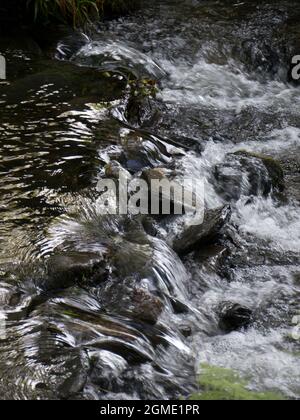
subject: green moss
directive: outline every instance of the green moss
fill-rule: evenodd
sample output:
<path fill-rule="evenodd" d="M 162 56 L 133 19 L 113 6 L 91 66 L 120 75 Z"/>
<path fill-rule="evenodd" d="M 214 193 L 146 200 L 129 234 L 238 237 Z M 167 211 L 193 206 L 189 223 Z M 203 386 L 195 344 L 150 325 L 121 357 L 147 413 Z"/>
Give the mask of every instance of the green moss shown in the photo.
<path fill-rule="evenodd" d="M 238 374 L 231 370 L 205 364 L 201 366 L 201 373 L 199 379 L 200 392 L 191 396 L 191 400 L 256 400 L 282 400 L 286 399 L 282 395 L 272 392 L 258 393 L 247 389 L 249 385 L 247 381 L 242 379 Z"/>

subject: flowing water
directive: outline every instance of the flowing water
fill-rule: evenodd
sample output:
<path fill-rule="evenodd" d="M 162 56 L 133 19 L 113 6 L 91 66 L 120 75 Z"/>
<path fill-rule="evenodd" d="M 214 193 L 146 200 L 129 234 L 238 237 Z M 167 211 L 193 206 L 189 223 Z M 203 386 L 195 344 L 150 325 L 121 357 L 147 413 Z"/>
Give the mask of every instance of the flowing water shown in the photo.
<path fill-rule="evenodd" d="M 160 0 L 143 5 L 141 10 L 129 17 L 103 23 L 89 36 L 72 35 L 58 40 L 53 58 L 49 60 L 36 44 L 10 38 L 1 40 L 0 51 L 8 59 L 8 80 L 0 84 L 0 296 L 2 328 L 0 335 L 0 396 L 4 399 L 43 398 L 88 399 L 175 398 L 188 395 L 196 389 L 196 375 L 202 362 L 234 369 L 250 380 L 252 388 L 259 391 L 275 390 L 292 399 L 300 398 L 299 338 L 297 332 L 300 290 L 300 215 L 299 211 L 300 89 L 288 81 L 289 54 L 294 47 L 300 16 L 299 2 L 282 1 L 234 3 L 230 1 Z M 232 217 L 217 242 L 195 248 L 193 253 L 180 259 L 168 245 L 168 235 L 179 225 L 128 217 L 100 216 L 96 182 L 105 175 L 105 165 L 116 160 L 133 175 L 144 168 L 171 167 L 180 178 L 204 179 L 207 211 L 231 203 Z M 285 173 L 285 191 L 277 194 L 259 189 L 253 193 L 252 183 L 260 169 L 257 153 L 279 160 Z M 226 301 L 252 309 L 254 320 L 250 327 L 226 333 L 219 326 L 219 308 Z M 126 79 L 129 73 L 137 78 L 156 79 L 159 84 L 158 98 L 133 104 Z M 251 176 L 231 154 L 242 150 L 254 153 Z"/>

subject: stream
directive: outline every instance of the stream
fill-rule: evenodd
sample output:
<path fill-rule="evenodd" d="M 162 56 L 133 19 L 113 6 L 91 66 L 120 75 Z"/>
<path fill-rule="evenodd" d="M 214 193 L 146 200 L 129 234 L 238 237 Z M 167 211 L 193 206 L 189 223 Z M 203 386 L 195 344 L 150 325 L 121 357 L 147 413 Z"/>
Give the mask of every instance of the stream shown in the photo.
<path fill-rule="evenodd" d="M 198 390 L 197 377 L 203 364 L 233 369 L 249 380 L 251 389 L 260 392 L 275 391 L 290 399 L 300 399 L 299 329 L 300 319 L 300 211 L 300 89 L 288 76 L 291 55 L 300 51 L 300 5 L 298 1 L 236 2 L 221 0 L 159 0 L 151 2 L 144 1 L 140 10 L 129 16 L 102 23 L 86 34 L 63 34 L 47 49 L 31 37 L 3 36 L 0 40 L 0 52 L 7 60 L 7 79 L 0 84 L 0 399 L 81 399 L 90 400 L 187 398 Z M 178 180 L 189 179 L 204 180 L 206 214 L 223 220 L 216 234 L 201 243 L 191 243 L 187 253 L 171 246 L 170 236 L 180 234 L 181 224 L 172 218 L 101 215 L 97 181 L 112 174 L 114 165 L 139 178 L 146 171 L 164 168 Z M 238 328 L 223 313 L 238 305 L 252 319 Z M 133 94 L 136 78 L 149 89 L 156 80 L 157 94 L 151 96 Z"/>

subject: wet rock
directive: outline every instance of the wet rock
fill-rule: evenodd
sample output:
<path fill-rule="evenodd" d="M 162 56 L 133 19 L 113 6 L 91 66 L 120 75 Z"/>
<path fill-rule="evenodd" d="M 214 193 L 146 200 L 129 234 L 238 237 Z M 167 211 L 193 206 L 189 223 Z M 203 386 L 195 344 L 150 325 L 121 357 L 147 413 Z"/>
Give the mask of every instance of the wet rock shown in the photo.
<path fill-rule="evenodd" d="M 199 225 L 193 225 L 189 226 L 181 233 L 174 238 L 169 240 L 171 246 L 178 254 L 183 255 L 195 250 L 199 247 L 213 242 L 221 233 L 222 229 L 230 219 L 231 215 L 231 210 L 230 206 L 224 206 L 224 207 L 213 210 L 206 211 L 203 223 Z"/>
<path fill-rule="evenodd" d="M 121 144 L 123 148 L 124 162 L 121 162 L 130 173 L 134 174 L 147 168 L 151 168 L 163 166 L 167 166 L 172 162 L 174 155 L 174 148 L 170 147 L 155 137 L 139 131 L 131 131 L 124 134 L 121 139 Z"/>
<path fill-rule="evenodd" d="M 192 150 L 199 155 L 201 155 L 205 148 L 204 145 L 199 138 L 195 136 L 195 138 L 185 136 L 181 135 L 181 136 L 172 135 L 172 139 L 168 140 L 170 142 L 178 147 L 182 148 L 182 149 L 190 152 Z"/>
<path fill-rule="evenodd" d="M 250 141 L 260 141 L 267 133 L 277 129 L 282 129 L 284 126 L 280 117 L 279 113 L 277 114 L 266 109 L 258 108 L 252 105 L 248 105 L 238 113 L 232 113 L 226 117 L 228 118 L 222 117 L 222 121 L 223 137 L 230 139 L 236 144 L 244 143 Z"/>
<path fill-rule="evenodd" d="M 280 63 L 280 52 L 277 47 L 273 45 L 272 38 L 270 38 L 267 40 L 263 39 L 258 42 L 258 39 L 245 40 L 240 46 L 239 51 L 236 52 L 241 60 L 247 67 L 250 70 L 254 71 L 258 71 L 266 73 L 270 73 L 272 75 L 276 74 L 278 71 Z"/>
<path fill-rule="evenodd" d="M 151 181 L 154 180 L 158 180 L 160 181 L 164 179 L 167 179 L 167 174 L 170 172 L 165 169 L 166 168 L 160 167 L 156 167 L 156 168 L 144 170 L 142 174 L 142 177 L 145 179 L 149 186 L 151 185 Z"/>
<path fill-rule="evenodd" d="M 175 314 L 184 314 L 189 313 L 190 309 L 188 305 L 182 300 L 176 298 L 170 297 L 170 302 L 172 306 L 173 310 Z"/>
<path fill-rule="evenodd" d="M 279 163 L 270 157 L 244 151 L 240 151 L 233 154 L 227 155 L 225 162 L 216 166 L 214 173 L 216 184 L 216 188 L 219 194 L 227 201 L 237 201 L 243 196 L 255 196 L 260 195 L 267 196 L 272 192 L 276 194 L 283 192 L 285 187 L 283 171 Z"/>
<path fill-rule="evenodd" d="M 225 302 L 220 306 L 219 313 L 220 320 L 219 322 L 219 326 L 224 332 L 228 333 L 249 327 L 253 321 L 253 314 L 252 310 L 237 303 Z"/>
<path fill-rule="evenodd" d="M 186 338 L 190 337 L 192 335 L 193 331 L 192 332 L 192 327 L 186 323 L 181 323 L 179 326 L 179 330 L 182 335 Z"/>
<path fill-rule="evenodd" d="M 141 222 L 144 229 L 148 236 L 157 237 L 158 235 L 158 227 L 153 219 L 149 216 L 143 216 Z"/>
<path fill-rule="evenodd" d="M 202 249 L 196 251 L 194 255 L 195 260 L 200 263 L 202 267 L 204 266 L 207 270 L 214 273 L 215 272 L 220 273 L 223 277 L 225 273 L 224 271 L 224 267 L 226 263 L 228 255 L 231 253 L 228 247 L 223 245 L 217 244 L 210 244 L 205 247 L 201 248 Z"/>
<path fill-rule="evenodd" d="M 106 280 L 109 274 L 105 259 L 102 255 L 91 253 L 70 252 L 62 254 L 54 255 L 48 260 L 47 265 L 48 277 L 43 286 L 47 289 L 61 289 L 69 287 L 77 283 L 82 283 L 96 285 Z"/>
<path fill-rule="evenodd" d="M 174 172 L 172 170 L 160 167 L 155 168 L 142 171 L 142 178 L 147 182 L 149 189 L 149 212 L 153 215 L 165 216 L 176 215 L 182 215 L 188 213 L 195 213 L 196 209 L 196 196 L 194 191 L 183 190 L 183 186 L 180 182 L 176 180 Z M 162 182 L 161 187 L 156 197 L 157 203 L 154 203 L 154 194 L 153 181 L 157 181 Z M 169 188 L 170 184 L 178 193 L 173 193 Z M 165 188 L 162 181 L 166 181 Z M 154 215 L 154 208 L 156 212 Z"/>
<path fill-rule="evenodd" d="M 241 152 L 236 152 L 236 156 L 247 157 L 260 160 L 263 163 L 267 170 L 270 178 L 272 188 L 278 192 L 283 192 L 285 188 L 284 173 L 282 168 L 279 162 L 272 158 L 272 157 L 260 154 L 247 152 L 248 151 L 239 151 Z"/>
<path fill-rule="evenodd" d="M 108 351 L 102 350 L 103 351 L 93 352 L 90 354 L 90 358 L 92 367 L 90 376 L 90 380 L 95 384 L 99 386 L 103 389 L 110 391 L 117 389 L 122 385 L 122 381 L 121 376 L 128 367 L 128 362 L 122 357 L 118 355 Z"/>
<path fill-rule="evenodd" d="M 146 289 L 139 287 L 135 287 L 132 293 L 132 301 L 130 306 L 129 311 L 132 311 L 133 316 L 138 319 L 151 323 L 155 324 L 156 323 L 164 308 L 163 302 L 157 297 L 150 293 Z"/>
<path fill-rule="evenodd" d="M 286 188 L 286 196 L 299 202 L 300 202 L 300 149 L 298 145 L 292 149 L 289 149 L 279 156 L 279 160 L 284 172 Z"/>
<path fill-rule="evenodd" d="M 72 345 L 58 325 L 58 320 L 51 322 L 51 316 L 44 318 L 38 316 L 32 319 L 22 319 L 23 328 L 18 327 L 19 323 L 11 323 L 12 328 L 7 329 L 8 340 L 1 344 L 0 362 L 2 377 L 0 388 L 1 395 L 8 399 L 50 400 L 71 398 L 76 394 L 82 391 L 85 385 L 90 368 L 88 359 L 85 351 Z"/>
<path fill-rule="evenodd" d="M 90 371 L 89 362 L 87 356 L 82 350 L 82 352 L 78 351 L 77 354 L 73 350 L 74 355 L 67 353 L 67 360 L 61 360 L 62 358 L 58 356 L 52 359 L 53 365 L 51 370 L 50 370 L 52 377 L 57 377 L 56 382 L 60 381 L 57 387 L 58 399 L 66 399 L 71 398 L 77 394 L 83 391 L 85 385 L 87 381 L 88 375 L 89 369 Z"/>
<path fill-rule="evenodd" d="M 110 163 L 105 166 L 105 176 L 108 178 L 110 178 L 118 180 L 120 177 L 121 176 L 125 177 L 129 180 L 131 180 L 132 177 L 130 173 L 126 170 L 123 167 L 119 162 L 115 161 L 111 161 Z"/>
<path fill-rule="evenodd" d="M 162 300 L 151 292 L 145 284 L 138 284 L 134 279 L 130 278 L 115 284 L 111 284 L 102 291 L 101 296 L 104 305 L 109 304 L 108 311 L 115 313 L 122 314 L 128 317 L 132 318 L 152 324 L 156 323 L 164 308 L 164 305 Z"/>

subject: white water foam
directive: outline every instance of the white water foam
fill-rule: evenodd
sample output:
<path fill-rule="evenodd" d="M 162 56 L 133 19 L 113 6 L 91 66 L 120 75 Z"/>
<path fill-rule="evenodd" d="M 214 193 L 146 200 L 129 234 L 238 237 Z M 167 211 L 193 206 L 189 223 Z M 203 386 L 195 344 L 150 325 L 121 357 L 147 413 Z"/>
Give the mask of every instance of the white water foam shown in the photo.
<path fill-rule="evenodd" d="M 300 90 L 296 89 L 288 84 L 274 80 L 266 83 L 257 80 L 251 79 L 250 75 L 239 69 L 238 64 L 233 62 L 225 65 L 210 64 L 202 59 L 191 67 L 182 61 L 174 63 L 165 60 L 161 62 L 161 66 L 165 69 L 170 76 L 162 93 L 162 97 L 165 102 L 191 106 L 205 106 L 220 109 L 234 109 L 238 111 L 247 106 L 266 108 L 273 106 L 277 108 L 283 108 L 288 105 L 291 109 L 300 105 Z"/>

